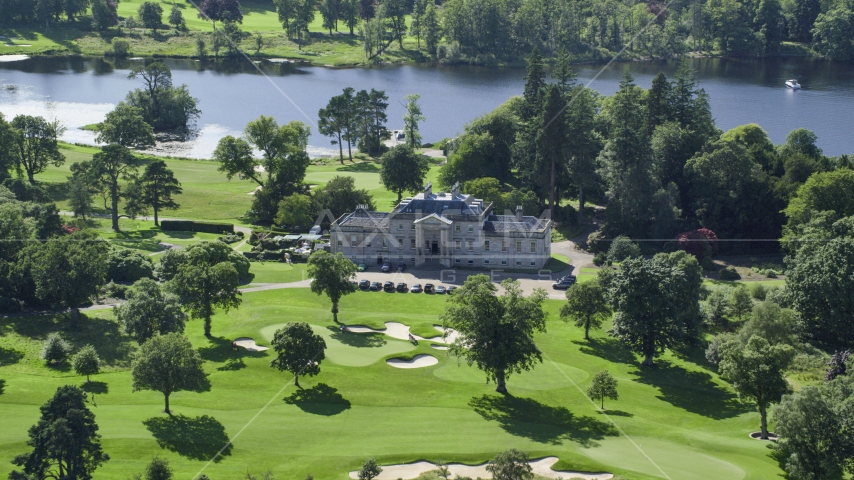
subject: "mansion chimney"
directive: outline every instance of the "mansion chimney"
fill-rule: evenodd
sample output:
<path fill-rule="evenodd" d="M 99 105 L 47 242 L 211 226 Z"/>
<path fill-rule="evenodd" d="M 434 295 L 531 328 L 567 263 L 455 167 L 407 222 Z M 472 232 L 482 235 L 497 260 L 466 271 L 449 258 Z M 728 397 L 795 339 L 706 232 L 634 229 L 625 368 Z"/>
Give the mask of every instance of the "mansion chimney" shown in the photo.
<path fill-rule="evenodd" d="M 516 211 L 516 219 L 518 222 L 522 222 L 523 220 L 523 207 L 521 206 L 517 206 Z"/>

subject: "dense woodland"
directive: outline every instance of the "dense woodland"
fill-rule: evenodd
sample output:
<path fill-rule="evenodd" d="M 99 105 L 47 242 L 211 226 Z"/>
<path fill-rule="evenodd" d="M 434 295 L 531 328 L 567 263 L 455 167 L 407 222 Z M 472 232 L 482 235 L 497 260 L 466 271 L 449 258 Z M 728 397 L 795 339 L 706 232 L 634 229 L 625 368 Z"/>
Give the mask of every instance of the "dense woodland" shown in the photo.
<path fill-rule="evenodd" d="M 724 0 L 657 2 L 594 0 L 588 2 L 527 0 L 381 0 L 266 0 L 277 12 L 284 31 L 300 44 L 312 40 L 307 27 L 318 16 L 329 33 L 340 31 L 361 36 L 366 58 L 373 59 L 395 44 L 404 49 L 403 38 L 408 35 L 417 39 L 416 48 L 442 61 L 484 63 L 520 59 L 536 48 L 550 56 L 565 50 L 578 60 L 608 59 L 618 52 L 624 57 L 666 57 L 691 51 L 720 53 L 728 55 L 770 55 L 784 53 L 782 41 L 801 42 L 810 46 L 816 54 L 842 60 L 854 59 L 854 46 L 850 40 L 854 27 L 854 7 L 848 0 Z M 177 30 L 184 28 L 183 12 L 195 13 L 195 9 L 164 12 L 159 3 L 149 2 L 141 7 L 137 18 L 118 18 L 115 0 L 0 0 L 0 22 L 10 25 L 23 24 L 43 25 L 48 29 L 52 23 L 71 22 L 80 27 L 89 16 L 94 30 L 105 30 L 116 25 L 128 27 L 139 26 L 153 30 L 171 25 Z M 240 39 L 239 24 L 243 17 L 237 0 L 206 0 L 200 3 L 199 17 L 222 23 L 223 37 Z M 229 42 L 222 38 L 215 49 L 225 48 Z"/>

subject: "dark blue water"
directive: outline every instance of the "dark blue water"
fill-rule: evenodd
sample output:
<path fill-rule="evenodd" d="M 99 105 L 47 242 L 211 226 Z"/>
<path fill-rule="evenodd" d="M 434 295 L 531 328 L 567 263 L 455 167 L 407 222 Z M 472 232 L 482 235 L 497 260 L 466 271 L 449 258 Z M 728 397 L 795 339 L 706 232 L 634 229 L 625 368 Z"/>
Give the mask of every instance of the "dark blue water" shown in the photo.
<path fill-rule="evenodd" d="M 407 66 L 342 69 L 266 63 L 257 66 L 247 62 L 204 64 L 191 60 L 165 60 L 172 69 L 174 84 L 187 84 L 203 112 L 197 126 L 200 134 L 194 141 L 168 144 L 161 148 L 174 154 L 201 158 L 208 157 L 222 135 L 238 135 L 247 122 L 262 114 L 275 116 L 281 123 L 297 119 L 313 126 L 310 142 L 314 154 L 333 151 L 328 139 L 316 132 L 317 111 L 346 87 L 384 90 L 389 98 L 389 128 L 401 128 L 405 95 L 418 92 L 426 120 L 420 128 L 427 143 L 458 134 L 467 122 L 491 110 L 509 98 L 522 92 L 524 71 L 517 69 L 494 69 L 474 67 Z M 693 61 L 701 87 L 710 95 L 712 110 L 718 126 L 724 130 L 746 123 L 759 123 L 775 143 L 782 143 L 789 131 L 801 127 L 815 131 L 826 154 L 854 153 L 854 66 L 800 58 L 760 60 L 697 59 Z M 130 69 L 142 61 L 125 61 L 113 64 L 100 59 L 73 57 L 52 57 L 0 63 L 0 111 L 8 116 L 25 113 L 56 117 L 67 126 L 66 140 L 92 143 L 92 133 L 79 130 L 80 126 L 96 122 L 140 82 L 126 78 Z M 625 71 L 631 72 L 639 85 L 648 89 L 654 76 L 662 71 L 672 77 L 677 65 L 672 61 L 617 63 L 604 70 L 598 65 L 578 65 L 579 81 L 593 88 L 606 95 L 614 93 Z M 796 92 L 784 88 L 784 80 L 797 77 L 804 88 Z"/>

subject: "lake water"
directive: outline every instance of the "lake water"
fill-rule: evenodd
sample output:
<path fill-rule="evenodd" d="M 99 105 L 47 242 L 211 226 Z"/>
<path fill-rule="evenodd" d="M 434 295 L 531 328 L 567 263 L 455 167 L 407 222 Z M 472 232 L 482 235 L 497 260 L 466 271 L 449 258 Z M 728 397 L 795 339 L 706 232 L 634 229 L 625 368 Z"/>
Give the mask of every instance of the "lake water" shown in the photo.
<path fill-rule="evenodd" d="M 244 61 L 204 64 L 191 60 L 164 60 L 172 68 L 174 85 L 187 84 L 193 96 L 197 97 L 202 114 L 197 123 L 198 137 L 188 142 L 173 142 L 158 146 L 163 152 L 195 158 L 208 158 L 222 135 L 239 135 L 246 123 L 262 114 L 274 116 L 280 123 L 298 119 L 312 126 L 310 154 L 338 153 L 328 138 L 316 133 L 317 111 L 345 87 L 384 90 L 389 97 L 388 128 L 401 128 L 405 95 L 418 92 L 426 120 L 420 126 L 425 143 L 460 134 L 465 124 L 522 91 L 524 70 L 473 67 L 409 66 L 339 69 L 263 62 L 257 65 Z M 775 143 L 782 143 L 789 131 L 801 127 L 814 130 L 826 155 L 854 154 L 854 66 L 800 58 L 758 60 L 748 59 L 693 59 L 700 85 L 710 95 L 712 111 L 719 128 L 726 129 L 746 123 L 759 123 Z M 143 63 L 140 59 L 111 62 L 98 58 L 64 57 L 42 57 L 0 63 L 0 111 L 8 117 L 23 113 L 59 119 L 68 129 L 63 140 L 93 144 L 95 135 L 78 128 L 98 121 L 141 82 L 126 78 L 130 69 Z M 648 89 L 654 76 L 662 71 L 671 78 L 677 66 L 674 61 L 616 63 L 603 70 L 601 65 L 577 65 L 579 80 L 605 95 L 614 94 L 625 71 L 631 71 L 638 85 Z M 784 80 L 796 77 L 804 88 L 798 92 L 785 89 Z"/>

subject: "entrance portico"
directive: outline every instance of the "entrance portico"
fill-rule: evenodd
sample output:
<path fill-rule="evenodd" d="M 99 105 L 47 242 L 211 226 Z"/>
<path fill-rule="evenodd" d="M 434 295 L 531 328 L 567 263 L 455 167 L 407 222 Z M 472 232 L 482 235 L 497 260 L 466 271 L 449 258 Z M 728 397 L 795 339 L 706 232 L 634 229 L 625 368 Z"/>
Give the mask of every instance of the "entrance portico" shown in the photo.
<path fill-rule="evenodd" d="M 449 234 L 451 226 L 453 222 L 434 213 L 413 222 L 415 226 L 416 236 L 416 245 L 418 245 L 416 265 L 420 265 L 428 261 L 437 261 L 442 265 L 446 267 L 451 267 L 451 259 L 449 253 Z"/>

